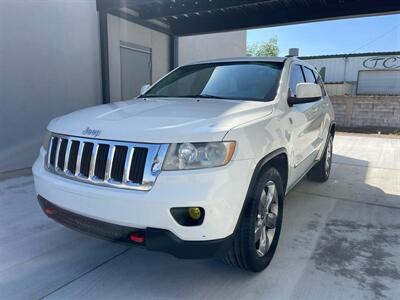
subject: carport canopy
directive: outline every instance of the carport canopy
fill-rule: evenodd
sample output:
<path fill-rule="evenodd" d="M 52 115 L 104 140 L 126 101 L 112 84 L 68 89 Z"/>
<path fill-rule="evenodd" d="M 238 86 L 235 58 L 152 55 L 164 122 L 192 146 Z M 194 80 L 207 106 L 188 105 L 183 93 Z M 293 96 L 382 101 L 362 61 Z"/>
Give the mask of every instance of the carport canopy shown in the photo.
<path fill-rule="evenodd" d="M 97 0 L 97 8 L 99 12 L 106 12 L 128 18 L 141 24 L 175 36 L 191 35 L 271 26 L 333 19 L 390 13 L 400 11 L 400 1 L 396 0 L 262 0 L 138 0 Z"/>
<path fill-rule="evenodd" d="M 105 102 L 109 101 L 108 61 L 107 14 L 111 14 L 160 32 L 167 34 L 171 37 L 170 60 L 171 69 L 177 64 L 176 37 L 182 36 L 265 27 L 344 18 L 395 13 L 400 11 L 400 0 L 394 0 L 136 0 L 97 0 L 97 8 L 99 12 L 103 77 L 103 97 Z"/>

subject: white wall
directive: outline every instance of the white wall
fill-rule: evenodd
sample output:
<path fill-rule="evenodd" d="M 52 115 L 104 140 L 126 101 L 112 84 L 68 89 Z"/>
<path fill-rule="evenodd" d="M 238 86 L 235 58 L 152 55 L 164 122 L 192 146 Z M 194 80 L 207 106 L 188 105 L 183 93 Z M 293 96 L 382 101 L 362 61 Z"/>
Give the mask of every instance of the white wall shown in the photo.
<path fill-rule="evenodd" d="M 233 57 L 241 57 L 246 56 L 247 35 L 246 31 L 236 31 L 230 32 L 212 34 L 191 36 L 183 37 L 179 38 L 179 65 L 190 63 L 196 61 Z"/>
<path fill-rule="evenodd" d="M 95 0 L 75 1 L 77 0 L 28 1 L 0 0 L 0 172 L 15 169 L 30 167 L 38 153 L 46 126 L 52 118 L 85 107 L 101 103 L 101 76 L 99 38 L 99 24 Z"/>
<path fill-rule="evenodd" d="M 120 50 L 120 41 L 127 42 L 153 49 L 152 50 L 152 77 L 153 83 L 168 72 L 170 64 L 169 47 L 170 43 L 168 35 L 146 28 L 142 26 L 112 15 L 108 15 L 108 40 L 110 83 L 110 96 L 112 101 L 119 101 L 121 98 L 121 85 Z"/>
<path fill-rule="evenodd" d="M 367 56 L 349 57 L 347 58 L 343 57 L 327 58 L 303 59 L 311 64 L 319 71 L 322 67 L 326 67 L 326 71 L 325 82 L 356 82 L 358 79 L 358 72 L 361 70 L 367 70 L 371 69 L 380 70 L 384 70 L 391 69 L 385 66 L 396 66 L 400 67 L 400 56 L 392 55 L 378 55 L 376 56 Z M 375 65 L 374 61 L 367 63 L 368 69 L 363 65 L 364 61 L 373 59 L 375 58 L 380 58 L 379 62 Z M 391 59 L 384 66 L 382 63 L 387 58 Z"/>

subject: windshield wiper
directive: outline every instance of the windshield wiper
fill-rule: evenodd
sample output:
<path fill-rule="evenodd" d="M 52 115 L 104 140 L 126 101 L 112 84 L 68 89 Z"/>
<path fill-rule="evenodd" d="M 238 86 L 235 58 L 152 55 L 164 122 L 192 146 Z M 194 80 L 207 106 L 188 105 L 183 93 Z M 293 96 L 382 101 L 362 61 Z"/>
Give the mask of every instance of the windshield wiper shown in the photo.
<path fill-rule="evenodd" d="M 220 99 L 225 99 L 227 98 L 218 96 L 214 95 L 204 94 L 199 94 L 197 95 L 181 95 L 177 96 L 173 95 L 148 95 L 150 96 L 142 95 L 138 97 L 141 98 L 156 98 L 160 97 L 165 98 L 201 98 Z"/>
<path fill-rule="evenodd" d="M 215 96 L 217 95 L 203 94 L 200 94 L 196 95 L 190 95 L 180 96 L 178 97 L 189 98 L 202 98 L 219 99 L 226 99 L 225 97 Z"/>
<path fill-rule="evenodd" d="M 167 98 L 171 96 L 163 95 L 141 95 L 137 98 L 156 98 L 160 97 Z"/>

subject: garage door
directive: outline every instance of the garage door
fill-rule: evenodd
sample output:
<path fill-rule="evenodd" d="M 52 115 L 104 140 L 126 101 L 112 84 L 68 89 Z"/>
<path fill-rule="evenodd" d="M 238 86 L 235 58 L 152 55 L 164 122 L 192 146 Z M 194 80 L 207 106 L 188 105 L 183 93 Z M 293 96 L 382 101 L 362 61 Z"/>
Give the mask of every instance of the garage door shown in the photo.
<path fill-rule="evenodd" d="M 359 74 L 357 94 L 378 95 L 400 95 L 400 70 L 367 70 L 365 71 L 360 71 Z"/>

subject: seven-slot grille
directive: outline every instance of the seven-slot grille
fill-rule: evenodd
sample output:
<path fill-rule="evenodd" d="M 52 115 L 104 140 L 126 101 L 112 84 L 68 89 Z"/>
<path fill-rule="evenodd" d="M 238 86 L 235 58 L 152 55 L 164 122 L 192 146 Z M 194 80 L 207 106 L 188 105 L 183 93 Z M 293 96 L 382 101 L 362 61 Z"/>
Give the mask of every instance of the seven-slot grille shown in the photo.
<path fill-rule="evenodd" d="M 73 179 L 100 185 L 143 190 L 150 190 L 160 170 L 162 162 L 168 146 L 164 144 L 160 145 L 156 144 L 143 144 L 89 139 L 53 134 L 48 147 L 47 158 L 47 168 L 54 173 L 63 176 Z"/>

